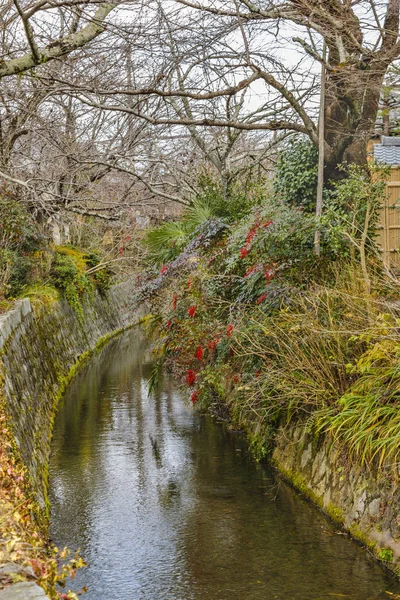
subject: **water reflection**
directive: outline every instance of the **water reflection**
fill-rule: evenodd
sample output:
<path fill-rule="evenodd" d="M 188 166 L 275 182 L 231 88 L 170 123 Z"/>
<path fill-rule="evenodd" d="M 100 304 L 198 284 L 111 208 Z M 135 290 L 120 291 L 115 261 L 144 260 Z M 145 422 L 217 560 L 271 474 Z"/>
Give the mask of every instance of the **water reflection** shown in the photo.
<path fill-rule="evenodd" d="M 209 419 L 192 413 L 167 377 L 149 398 L 147 382 L 152 361 L 140 332 L 136 330 L 124 335 L 97 355 L 70 386 L 56 419 L 50 475 L 52 509 L 51 536 L 57 545 L 81 550 L 90 567 L 81 571 L 71 586 L 75 590 L 88 586 L 87 600 L 262 600 L 323 600 L 341 597 L 356 600 L 377 600 L 387 598 L 385 590 L 400 593 L 396 583 L 355 544 L 336 533 L 324 517 L 266 469 L 255 465 L 246 455 L 242 439 Z"/>

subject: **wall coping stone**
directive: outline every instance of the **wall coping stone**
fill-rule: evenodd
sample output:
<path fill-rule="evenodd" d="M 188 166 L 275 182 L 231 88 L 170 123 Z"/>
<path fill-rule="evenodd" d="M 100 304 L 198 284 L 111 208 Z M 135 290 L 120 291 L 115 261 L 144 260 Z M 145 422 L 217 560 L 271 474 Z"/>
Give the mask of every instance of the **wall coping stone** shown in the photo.
<path fill-rule="evenodd" d="M 29 298 L 23 298 L 25 299 L 18 300 L 10 311 L 0 316 L 0 351 L 17 328 L 26 315 L 32 312 L 32 306 Z"/>

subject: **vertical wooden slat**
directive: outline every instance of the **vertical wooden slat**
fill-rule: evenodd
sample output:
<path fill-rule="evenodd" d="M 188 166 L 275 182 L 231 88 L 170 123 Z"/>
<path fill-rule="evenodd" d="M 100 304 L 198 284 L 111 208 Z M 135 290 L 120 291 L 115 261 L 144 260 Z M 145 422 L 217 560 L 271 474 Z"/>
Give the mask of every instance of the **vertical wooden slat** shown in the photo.
<path fill-rule="evenodd" d="M 382 250 L 383 259 L 386 266 L 400 266 L 400 167 L 392 167 L 389 180 L 386 186 L 386 192 L 379 218 L 377 242 L 381 246 Z"/>

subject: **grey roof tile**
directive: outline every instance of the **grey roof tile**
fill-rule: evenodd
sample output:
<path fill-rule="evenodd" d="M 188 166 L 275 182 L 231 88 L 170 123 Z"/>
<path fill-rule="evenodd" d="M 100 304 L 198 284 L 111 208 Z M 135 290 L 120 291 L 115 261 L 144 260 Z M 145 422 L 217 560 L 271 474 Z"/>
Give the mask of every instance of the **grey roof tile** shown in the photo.
<path fill-rule="evenodd" d="M 400 146 L 385 146 L 381 144 L 376 144 L 378 145 L 374 145 L 374 157 L 377 162 L 383 163 L 389 165 L 400 165 Z"/>
<path fill-rule="evenodd" d="M 381 140 L 381 144 L 384 146 L 400 146 L 400 137 L 396 136 L 382 136 Z"/>

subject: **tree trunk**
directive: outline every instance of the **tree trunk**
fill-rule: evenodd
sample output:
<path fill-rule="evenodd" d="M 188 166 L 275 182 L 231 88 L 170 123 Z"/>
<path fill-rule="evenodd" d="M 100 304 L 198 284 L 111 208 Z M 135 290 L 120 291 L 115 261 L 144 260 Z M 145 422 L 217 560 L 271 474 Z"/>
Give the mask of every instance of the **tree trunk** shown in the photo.
<path fill-rule="evenodd" d="M 341 68 L 340 63 L 331 71 L 327 79 L 327 85 L 325 115 L 326 124 L 325 129 L 325 140 L 330 149 L 326 156 L 325 181 L 329 186 L 329 181 L 339 179 L 344 176 L 339 166 L 346 163 L 352 163 L 362 166 L 367 164 L 367 144 L 374 130 L 379 106 L 380 94 L 387 65 L 374 63 L 370 66 L 364 66 L 361 60 L 357 65 Z"/>

